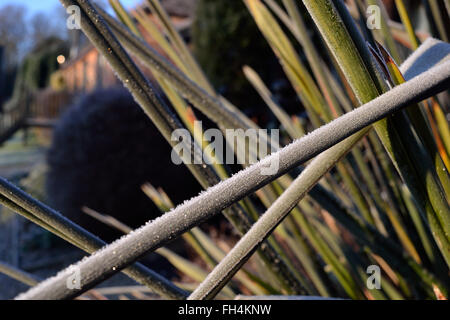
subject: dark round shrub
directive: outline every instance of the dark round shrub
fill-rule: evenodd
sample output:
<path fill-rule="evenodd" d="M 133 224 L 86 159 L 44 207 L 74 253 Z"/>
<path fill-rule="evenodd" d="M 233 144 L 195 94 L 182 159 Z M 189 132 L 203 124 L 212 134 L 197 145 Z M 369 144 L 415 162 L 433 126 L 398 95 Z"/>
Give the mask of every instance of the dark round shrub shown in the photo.
<path fill-rule="evenodd" d="M 202 189 L 185 166 L 177 166 L 171 162 L 171 149 L 169 145 L 125 89 L 105 89 L 84 96 L 71 106 L 62 117 L 54 131 L 53 141 L 48 153 L 49 170 L 47 180 L 47 191 L 50 205 L 59 210 L 65 215 L 105 240 L 111 240 L 120 234 L 116 231 L 95 220 L 82 212 L 81 207 L 86 206 L 101 213 L 113 216 L 133 228 L 159 216 L 160 212 L 150 199 L 141 190 L 141 185 L 146 182 L 150 182 L 156 187 L 162 187 L 176 204 L 197 194 Z"/>

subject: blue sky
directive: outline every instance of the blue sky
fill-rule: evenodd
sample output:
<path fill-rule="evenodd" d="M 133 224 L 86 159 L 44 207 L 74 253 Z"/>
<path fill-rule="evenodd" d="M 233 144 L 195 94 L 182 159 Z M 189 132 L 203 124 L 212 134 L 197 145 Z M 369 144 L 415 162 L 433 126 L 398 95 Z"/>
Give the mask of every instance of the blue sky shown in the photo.
<path fill-rule="evenodd" d="M 0 0 L 0 8 L 7 4 L 20 4 L 26 6 L 28 10 L 28 12 L 32 14 L 36 12 L 43 11 L 50 11 L 57 6 L 62 4 L 57 0 Z M 141 2 L 140 0 L 121 0 L 122 4 L 127 7 L 132 7 L 137 4 Z"/>

